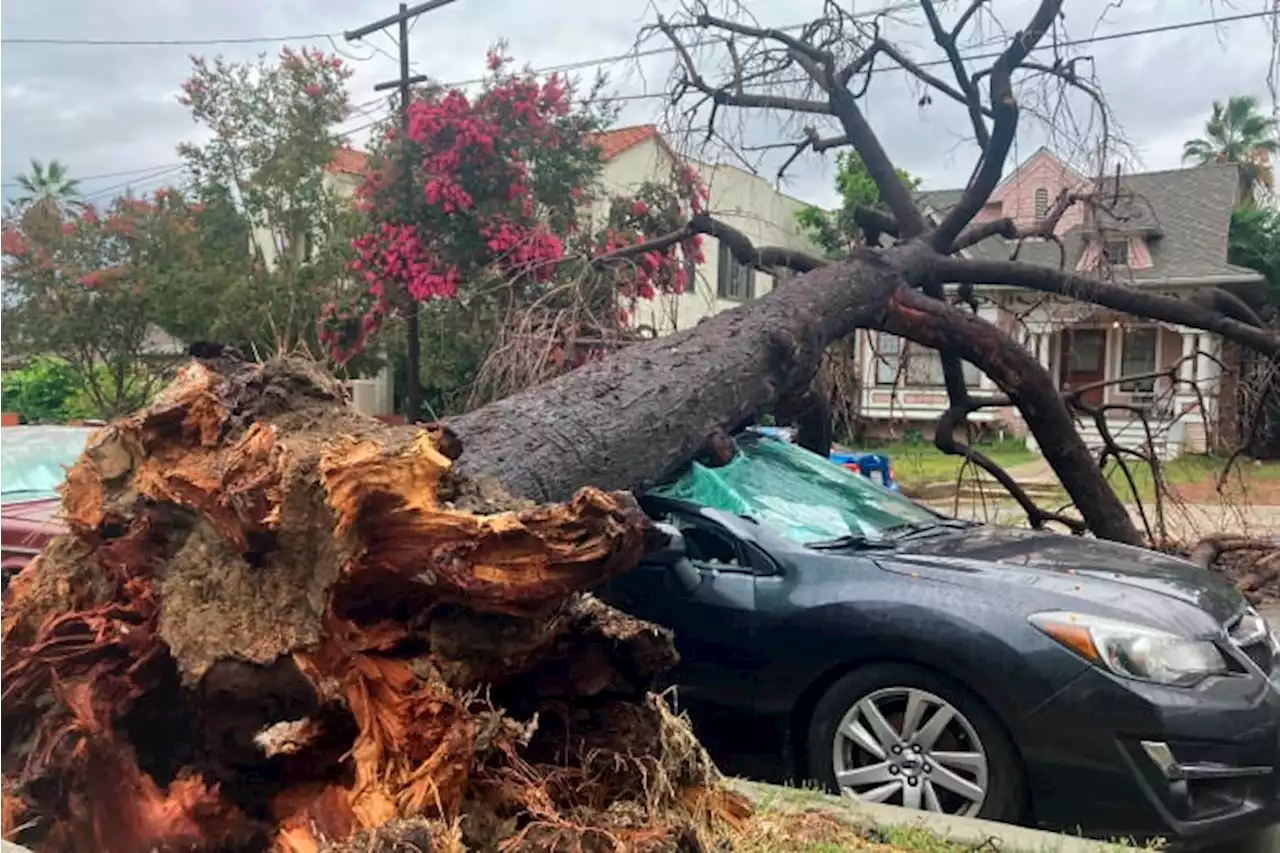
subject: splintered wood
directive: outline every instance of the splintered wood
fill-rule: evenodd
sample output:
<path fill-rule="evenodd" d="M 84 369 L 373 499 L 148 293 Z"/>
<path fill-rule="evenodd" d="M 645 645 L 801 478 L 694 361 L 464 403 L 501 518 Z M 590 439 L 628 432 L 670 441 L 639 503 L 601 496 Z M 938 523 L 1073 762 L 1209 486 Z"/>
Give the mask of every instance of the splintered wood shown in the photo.
<path fill-rule="evenodd" d="M 742 815 L 692 735 L 649 690 L 676 658 L 670 634 L 604 606 L 587 589 L 636 565 L 652 532 L 631 497 L 586 487 L 563 504 L 534 506 L 490 483 L 468 482 L 453 473 L 461 447 L 445 428 L 392 429 L 351 410 L 337 381 L 305 362 L 280 360 L 261 365 L 223 360 L 190 364 L 152 407 L 99 431 L 68 476 L 62 501 L 69 530 L 12 580 L 3 607 L 3 836 L 39 851 L 277 851 L 301 853 L 333 849 L 696 850 L 717 821 Z"/>

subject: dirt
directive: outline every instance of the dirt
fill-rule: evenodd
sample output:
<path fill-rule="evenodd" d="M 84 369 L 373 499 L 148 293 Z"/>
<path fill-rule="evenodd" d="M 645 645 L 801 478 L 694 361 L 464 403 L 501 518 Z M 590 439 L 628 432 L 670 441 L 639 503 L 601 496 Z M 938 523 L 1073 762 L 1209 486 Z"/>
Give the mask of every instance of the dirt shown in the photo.
<path fill-rule="evenodd" d="M 1176 500 L 1191 504 L 1207 504 L 1221 502 L 1260 506 L 1280 506 L 1280 478 L 1250 478 L 1245 485 L 1239 477 L 1230 477 L 1220 491 L 1216 478 L 1210 477 L 1199 481 L 1172 485 L 1168 489 Z"/>

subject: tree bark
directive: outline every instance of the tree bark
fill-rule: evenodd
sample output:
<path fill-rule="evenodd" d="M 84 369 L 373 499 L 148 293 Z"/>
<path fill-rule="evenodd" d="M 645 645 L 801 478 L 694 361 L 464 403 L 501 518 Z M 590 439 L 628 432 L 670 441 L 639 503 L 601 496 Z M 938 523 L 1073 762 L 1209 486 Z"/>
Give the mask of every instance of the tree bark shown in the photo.
<path fill-rule="evenodd" d="M 802 398 L 816 374 L 825 347 L 861 328 L 883 329 L 944 352 L 959 354 L 989 375 L 1019 408 L 1090 529 L 1101 537 L 1138 545 L 1142 539 L 1125 509 L 1101 475 L 1047 372 L 1016 342 L 976 316 L 920 294 L 909 285 L 909 273 L 935 257 L 922 247 L 909 245 L 889 250 L 860 250 L 848 261 L 819 268 L 751 303 L 713 316 L 693 328 L 631 346 L 624 353 L 448 421 L 470 451 L 459 467 L 470 475 L 496 478 L 513 492 L 539 500 L 564 500 L 585 482 L 607 489 L 641 489 L 672 474 L 699 450 L 707 435 L 719 427 L 733 432 L 786 402 Z"/>
<path fill-rule="evenodd" d="M 674 850 L 689 833 L 711 828 L 715 815 L 741 814 L 691 733 L 648 690 L 676 658 L 670 633 L 611 610 L 584 591 L 635 564 L 655 532 L 630 496 L 584 486 L 560 504 L 536 506 L 490 482 L 462 477 L 452 464 L 463 448 L 445 427 L 392 429 L 349 408 L 341 385 L 305 362 L 275 361 L 259 366 L 217 357 L 192 363 L 151 408 L 98 431 L 68 477 L 62 505 L 70 528 L 11 582 L 3 608 L 3 836 L 38 851 L 316 851 L 329 842 L 371 850 L 370 832 L 474 849 L 559 849 L 604 838 Z"/>
<path fill-rule="evenodd" d="M 867 252 L 848 263 L 820 268 L 749 304 L 712 316 L 696 327 L 634 345 L 615 357 L 579 368 L 555 380 L 446 421 L 469 450 L 459 466 L 467 475 L 496 477 L 511 491 L 538 500 L 562 500 L 588 481 L 605 489 L 635 489 L 661 481 L 690 459 L 716 427 L 732 431 L 772 411 L 782 399 L 804 393 L 817 372 L 825 346 L 872 322 L 886 296 L 903 283 L 901 268 L 883 255 Z"/>

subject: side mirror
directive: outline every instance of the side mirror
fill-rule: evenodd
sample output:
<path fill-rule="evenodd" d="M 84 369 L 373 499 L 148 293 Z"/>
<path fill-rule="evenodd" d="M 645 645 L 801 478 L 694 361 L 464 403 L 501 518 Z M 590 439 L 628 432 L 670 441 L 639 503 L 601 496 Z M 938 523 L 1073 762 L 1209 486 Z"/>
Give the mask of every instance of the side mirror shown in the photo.
<path fill-rule="evenodd" d="M 674 581 L 679 590 L 687 594 L 691 594 L 699 589 L 702 579 L 701 574 L 688 558 L 685 540 L 679 529 L 670 524 L 656 523 L 656 528 L 668 538 L 665 545 L 648 551 L 643 558 L 644 562 L 662 566 L 668 570 L 670 579 Z"/>

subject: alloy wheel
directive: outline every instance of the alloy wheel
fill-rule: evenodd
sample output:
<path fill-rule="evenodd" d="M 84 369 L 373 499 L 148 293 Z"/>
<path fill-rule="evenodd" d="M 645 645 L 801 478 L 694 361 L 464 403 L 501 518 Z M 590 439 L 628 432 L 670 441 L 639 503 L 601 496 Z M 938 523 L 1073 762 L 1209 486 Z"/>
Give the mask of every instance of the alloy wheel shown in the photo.
<path fill-rule="evenodd" d="M 935 694 L 917 688 L 891 687 L 874 691 L 855 703 L 842 718 L 833 743 L 833 764 L 836 780 L 843 793 L 856 799 L 965 816 L 976 816 L 986 799 L 989 783 L 987 755 L 973 725 L 955 706 Z"/>

